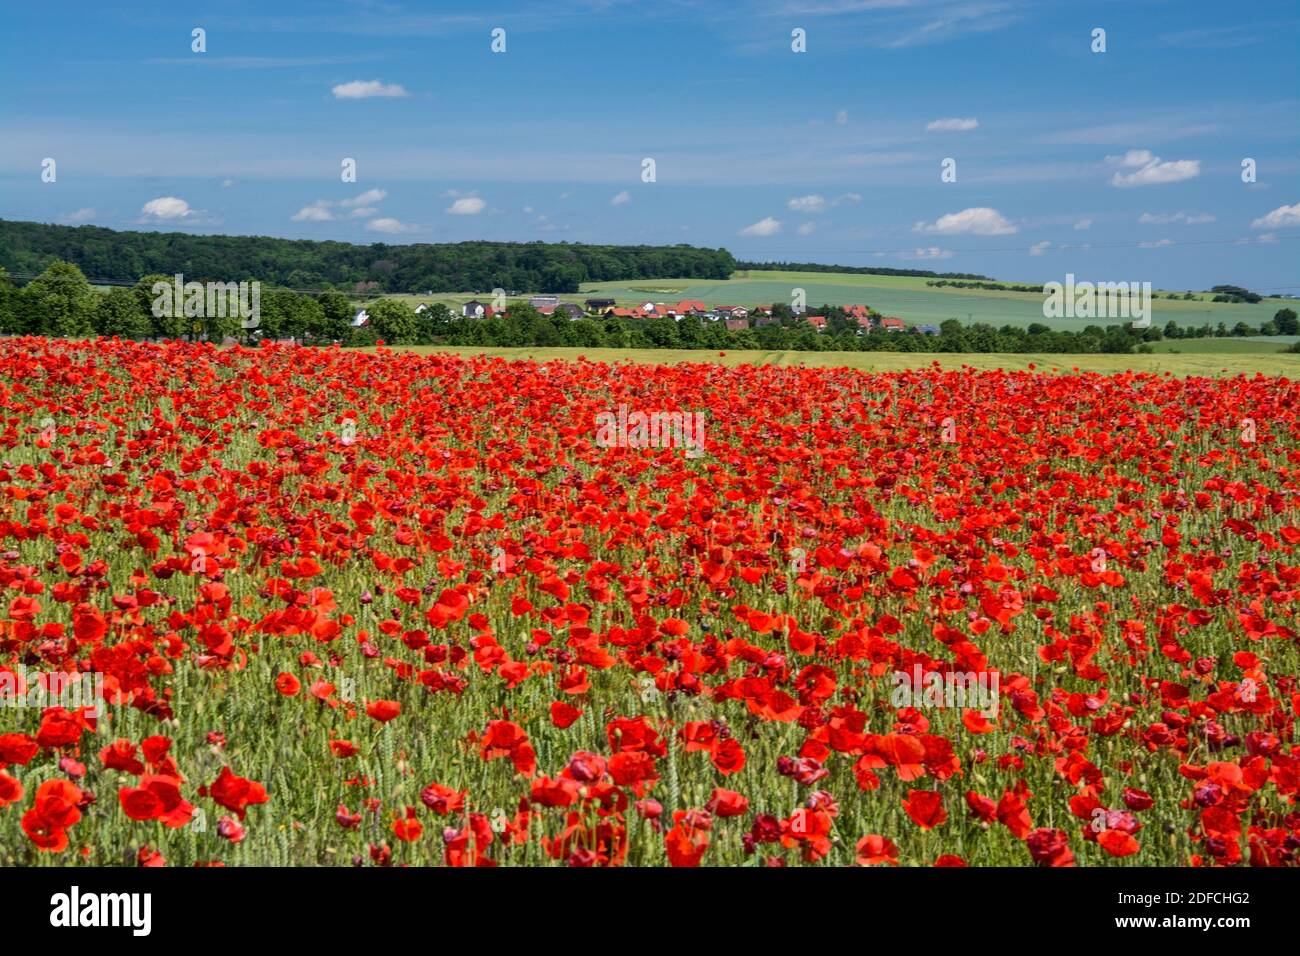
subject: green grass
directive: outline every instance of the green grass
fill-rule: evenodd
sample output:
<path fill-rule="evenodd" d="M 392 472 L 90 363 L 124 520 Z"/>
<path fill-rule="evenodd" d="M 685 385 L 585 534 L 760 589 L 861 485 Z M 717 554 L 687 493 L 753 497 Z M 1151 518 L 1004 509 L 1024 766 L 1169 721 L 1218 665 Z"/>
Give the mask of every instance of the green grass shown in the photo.
<path fill-rule="evenodd" d="M 925 367 L 935 363 L 946 369 L 1026 369 L 1032 364 L 1039 370 L 1117 372 L 1131 369 L 1180 376 L 1254 374 L 1300 376 L 1300 354 L 1215 353 L 1131 355 L 966 354 L 871 352 L 818 352 L 755 350 L 737 351 L 630 349 L 563 347 L 516 347 L 400 346 L 394 350 L 426 354 L 440 352 L 464 355 L 489 355 L 507 359 L 542 361 L 587 359 L 594 362 L 630 362 L 655 364 L 708 363 L 729 367 L 747 364 L 785 366 L 838 367 L 877 372 Z"/>
<path fill-rule="evenodd" d="M 1271 336 L 1267 337 L 1237 338 L 1210 338 L 1183 340 L 1165 340 L 1151 344 L 1154 351 L 1158 353 L 1211 353 L 1241 355 L 1247 354 L 1266 355 L 1283 353 L 1292 342 L 1296 341 L 1295 337 Z"/>

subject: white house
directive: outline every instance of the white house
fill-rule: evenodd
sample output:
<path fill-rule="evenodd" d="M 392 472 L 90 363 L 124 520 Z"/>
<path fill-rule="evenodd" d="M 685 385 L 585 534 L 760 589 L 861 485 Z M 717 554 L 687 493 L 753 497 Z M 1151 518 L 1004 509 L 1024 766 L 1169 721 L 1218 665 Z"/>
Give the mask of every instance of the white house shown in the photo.
<path fill-rule="evenodd" d="M 362 327 L 368 325 L 370 321 L 370 317 L 367 311 L 363 308 L 356 313 L 351 323 L 351 327 Z"/>

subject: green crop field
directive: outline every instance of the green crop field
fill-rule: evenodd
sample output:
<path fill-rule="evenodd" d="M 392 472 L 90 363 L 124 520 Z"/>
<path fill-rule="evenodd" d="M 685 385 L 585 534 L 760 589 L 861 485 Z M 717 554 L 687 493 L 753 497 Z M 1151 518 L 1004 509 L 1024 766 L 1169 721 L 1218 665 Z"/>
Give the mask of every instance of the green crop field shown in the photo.
<path fill-rule="evenodd" d="M 945 369 L 1028 369 L 1032 364 L 1040 371 L 1073 371 L 1118 372 L 1130 369 L 1184 376 L 1214 376 L 1258 373 L 1293 378 L 1300 374 L 1300 354 L 1253 355 L 1216 353 L 1132 355 L 1072 355 L 769 351 L 757 350 L 735 351 L 580 348 L 575 347 L 531 348 L 427 346 L 396 347 L 394 350 L 425 354 L 440 352 L 462 355 L 490 355 L 512 360 L 550 361 L 583 359 L 603 363 L 628 362 L 660 364 L 707 363 L 728 366 L 752 364 L 763 365 L 852 368 L 867 371 L 893 371 L 937 365 Z"/>
<path fill-rule="evenodd" d="M 1158 353 L 1213 353 L 1239 355 L 1268 355 L 1283 352 L 1298 339 L 1288 336 L 1262 336 L 1247 338 L 1210 338 L 1175 340 L 1165 340 L 1151 344 L 1152 349 Z"/>
<path fill-rule="evenodd" d="M 746 271 L 735 273 L 730 280 L 660 279 L 584 284 L 580 298 L 589 295 L 616 298 L 621 304 L 647 300 L 671 302 L 683 298 L 699 299 L 707 304 L 752 305 L 791 301 L 792 289 L 803 288 L 810 310 L 822 305 L 867 304 L 883 314 L 900 316 L 909 324 L 937 324 L 952 318 L 967 324 L 981 322 L 1000 327 L 1006 325 L 1026 326 L 1035 322 L 1065 330 L 1106 323 L 1077 319 L 1044 319 L 1041 293 L 926 286 L 926 278 L 835 273 Z M 1157 298 L 1153 303 L 1153 323 L 1161 326 L 1172 320 L 1185 327 L 1224 323 L 1230 328 L 1240 321 L 1256 328 L 1288 303 L 1283 299 L 1267 299 L 1255 305 L 1210 302 L 1207 294 L 1191 300 Z M 1064 281 L 1063 275 L 1048 280 Z"/>
<path fill-rule="evenodd" d="M 582 284 L 579 294 L 559 295 L 560 300 L 580 303 L 588 297 L 613 298 L 623 308 L 649 301 L 672 304 L 684 298 L 699 300 L 709 305 L 757 305 L 791 301 L 793 289 L 803 288 L 808 307 L 814 311 L 821 305 L 865 304 L 882 313 L 901 317 L 910 325 L 935 324 L 954 318 L 966 324 L 981 322 L 998 327 L 1006 325 L 1025 327 L 1036 322 L 1061 330 L 1078 330 L 1089 324 L 1107 325 L 1106 320 L 1044 319 L 1041 293 L 929 286 L 923 277 L 753 270 L 736 272 L 729 280 L 663 278 Z M 1211 302 L 1209 294 L 1199 294 L 1195 300 L 1169 299 L 1161 297 L 1153 301 L 1153 325 L 1162 326 L 1171 320 L 1186 328 L 1223 323 L 1230 329 L 1240 321 L 1256 328 L 1293 301 L 1271 298 L 1254 305 Z M 412 303 L 440 301 L 456 307 L 472 299 L 488 301 L 491 294 L 466 292 L 388 296 Z M 1062 276 L 1047 279 L 1064 281 Z"/>

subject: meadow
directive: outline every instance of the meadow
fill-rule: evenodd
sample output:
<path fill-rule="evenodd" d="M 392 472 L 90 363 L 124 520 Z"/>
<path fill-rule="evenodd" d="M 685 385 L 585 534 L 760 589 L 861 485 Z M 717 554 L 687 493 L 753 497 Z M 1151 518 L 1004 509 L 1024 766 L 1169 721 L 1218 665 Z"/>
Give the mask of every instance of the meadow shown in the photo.
<path fill-rule="evenodd" d="M 816 354 L 702 362 L 558 360 L 496 355 L 11 338 L 0 349 L 0 538 L 0 863 L 6 865 L 895 866 L 1296 866 L 1300 840 L 1297 609 L 1300 592 L 1300 384 L 1255 372 L 1174 375 L 1133 362 L 1263 362 L 1274 357 L 1100 356 L 987 369 L 1000 356 L 949 356 L 922 367 L 837 368 L 820 359 L 895 361 L 921 356 Z M 708 436 L 698 457 L 653 432 L 603 439 L 596 422 L 618 408 L 657 414 L 703 413 Z M 102 690 L 98 712 L 52 696 L 58 675 L 78 675 Z M 993 700 L 922 695 L 909 676 L 992 687 Z"/>

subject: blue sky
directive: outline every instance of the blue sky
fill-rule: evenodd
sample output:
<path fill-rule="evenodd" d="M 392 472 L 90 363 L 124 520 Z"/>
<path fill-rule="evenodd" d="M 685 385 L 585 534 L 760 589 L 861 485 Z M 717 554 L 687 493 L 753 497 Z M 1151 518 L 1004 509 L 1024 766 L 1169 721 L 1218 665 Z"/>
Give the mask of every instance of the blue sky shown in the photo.
<path fill-rule="evenodd" d="M 739 257 L 968 271 L 1039 284 L 1074 272 L 1080 279 L 1145 281 L 1177 290 L 1231 282 L 1263 291 L 1300 293 L 1300 11 L 1293 2 L 835 0 L 408 3 L 344 0 L 303 3 L 53 3 L 8 5 L 0 45 L 0 218 L 371 243 L 499 239 L 725 246 Z M 342 159 L 356 159 L 357 182 L 341 182 Z M 191 52 L 193 29 L 205 29 L 207 52 Z M 955 159 L 956 181 L 941 182 L 941 162 Z M 1241 162 L 1256 160 L 1256 182 L 1243 183 Z M 56 160 L 56 182 L 40 180 L 46 157 Z M 492 30 L 505 30 L 505 53 L 492 53 Z M 1092 52 L 1094 28 L 1105 29 L 1105 53 Z M 806 31 L 806 53 L 791 50 L 795 29 Z M 655 182 L 641 181 L 644 158 L 655 160 Z"/>

